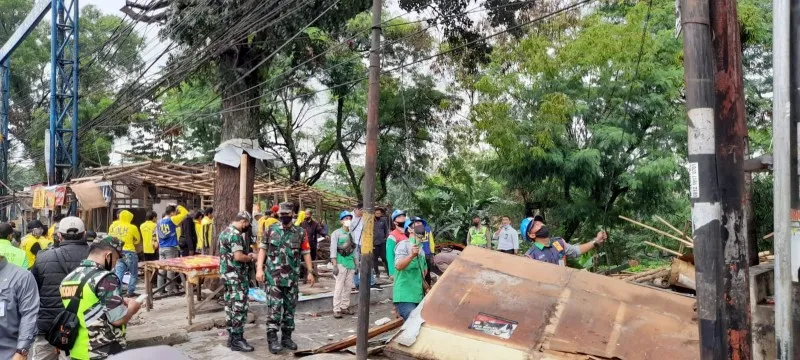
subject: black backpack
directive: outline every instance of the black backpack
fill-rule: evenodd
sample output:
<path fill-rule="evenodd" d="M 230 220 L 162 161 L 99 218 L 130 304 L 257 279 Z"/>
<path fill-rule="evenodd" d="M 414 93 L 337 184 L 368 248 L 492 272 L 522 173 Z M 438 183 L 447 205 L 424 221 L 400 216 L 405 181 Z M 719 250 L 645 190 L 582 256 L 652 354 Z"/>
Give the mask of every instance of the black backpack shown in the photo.
<path fill-rule="evenodd" d="M 102 270 L 96 269 L 91 272 L 83 279 L 70 300 L 68 306 L 55 317 L 46 335 L 46 340 L 53 346 L 62 351 L 67 351 L 71 350 L 77 338 L 80 325 L 77 313 L 83 289 L 87 281 L 93 277 L 96 273 Z"/>

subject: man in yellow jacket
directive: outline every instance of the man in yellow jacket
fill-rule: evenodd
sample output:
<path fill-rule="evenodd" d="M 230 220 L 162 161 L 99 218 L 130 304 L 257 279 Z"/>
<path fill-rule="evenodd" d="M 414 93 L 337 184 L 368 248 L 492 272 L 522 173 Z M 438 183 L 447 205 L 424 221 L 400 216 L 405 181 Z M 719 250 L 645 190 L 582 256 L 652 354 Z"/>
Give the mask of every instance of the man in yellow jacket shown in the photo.
<path fill-rule="evenodd" d="M 201 234 L 198 236 L 199 238 L 198 248 L 201 254 L 208 255 L 212 254 L 210 249 L 213 237 L 213 208 L 209 207 L 204 210 L 204 216 L 201 222 Z"/>
<path fill-rule="evenodd" d="M 118 219 L 111 224 L 108 233 L 111 237 L 118 239 L 123 243 L 123 250 L 120 258 L 116 265 L 116 274 L 122 283 L 126 271 L 130 272 L 130 278 L 128 284 L 127 297 L 134 297 L 139 296 L 135 292 L 136 285 L 138 278 L 138 256 L 136 250 L 136 246 L 141 243 L 141 238 L 138 227 L 132 223 L 134 215 L 128 210 L 122 210 L 118 215 Z"/>
<path fill-rule="evenodd" d="M 157 247 L 157 238 L 154 236 L 156 227 L 157 215 L 156 211 L 148 211 L 145 220 L 139 227 L 141 234 L 145 261 L 151 261 L 158 260 L 158 255 L 156 251 Z"/>
<path fill-rule="evenodd" d="M 36 254 L 43 249 L 42 245 L 47 243 L 47 238 L 43 235 L 44 229 L 42 223 L 38 220 L 33 220 L 27 223 L 28 233 L 25 237 L 23 237 L 20 243 L 20 248 L 25 252 L 28 269 L 33 267 L 36 258 Z"/>
<path fill-rule="evenodd" d="M 42 242 L 42 248 L 44 249 L 48 248 L 54 244 L 58 239 L 55 234 L 57 227 L 60 222 L 64 217 L 62 214 L 58 213 L 53 216 L 53 220 L 50 227 L 48 229 L 46 236 L 46 241 Z"/>

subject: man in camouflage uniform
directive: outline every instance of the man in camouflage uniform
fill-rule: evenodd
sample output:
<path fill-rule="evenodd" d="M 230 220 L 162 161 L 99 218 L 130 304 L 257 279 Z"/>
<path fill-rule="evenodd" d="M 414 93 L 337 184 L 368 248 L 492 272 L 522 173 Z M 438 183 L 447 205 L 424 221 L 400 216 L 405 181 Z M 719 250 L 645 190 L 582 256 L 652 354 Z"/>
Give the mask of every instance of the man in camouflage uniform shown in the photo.
<path fill-rule="evenodd" d="M 244 339 L 244 326 L 246 322 L 248 307 L 248 289 L 250 281 L 250 265 L 253 261 L 254 257 L 243 235 L 250 232 L 252 217 L 248 212 L 243 211 L 238 213 L 232 224 L 219 234 L 219 240 L 219 272 L 225 287 L 224 297 L 228 338 L 228 346 L 232 351 L 251 352 L 255 349 Z"/>
<path fill-rule="evenodd" d="M 77 338 L 69 354 L 72 360 L 89 360 L 104 359 L 109 356 L 123 351 L 126 347 L 125 326 L 140 308 L 141 304 L 132 299 L 123 298 L 119 288 L 119 280 L 113 271 L 122 251 L 122 243 L 117 239 L 107 236 L 97 240 L 90 245 L 88 258 L 82 261 L 78 267 L 64 278 L 60 287 L 61 296 L 65 307 L 69 305 L 81 283 L 88 277 L 82 290 L 77 313 L 80 325 Z"/>
<path fill-rule="evenodd" d="M 295 226 L 292 221 L 294 213 L 292 203 L 284 202 L 279 205 L 278 215 L 280 222 L 267 229 L 260 240 L 257 267 L 257 280 L 261 282 L 266 281 L 266 292 L 268 299 L 268 305 L 267 336 L 270 353 L 277 354 L 284 348 L 296 351 L 297 345 L 291 340 L 291 334 L 295 328 L 294 317 L 295 309 L 299 294 L 300 268 L 304 263 L 308 272 L 307 281 L 313 286 L 315 281 L 310 253 L 310 247 L 307 235 L 302 227 Z M 278 342 L 277 333 L 280 328 L 282 334 L 280 343 Z M 267 276 L 264 269 L 265 259 Z"/>

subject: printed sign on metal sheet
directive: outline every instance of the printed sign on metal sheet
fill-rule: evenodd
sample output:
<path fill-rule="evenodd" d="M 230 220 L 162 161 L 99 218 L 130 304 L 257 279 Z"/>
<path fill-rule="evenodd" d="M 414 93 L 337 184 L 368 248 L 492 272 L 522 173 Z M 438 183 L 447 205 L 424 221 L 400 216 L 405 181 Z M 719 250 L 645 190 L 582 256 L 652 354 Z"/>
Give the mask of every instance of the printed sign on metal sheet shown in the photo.
<path fill-rule="evenodd" d="M 473 320 L 469 327 L 469 329 L 475 330 L 491 336 L 498 337 L 504 339 L 509 339 L 514 331 L 518 327 L 518 322 L 483 313 L 479 313 Z"/>

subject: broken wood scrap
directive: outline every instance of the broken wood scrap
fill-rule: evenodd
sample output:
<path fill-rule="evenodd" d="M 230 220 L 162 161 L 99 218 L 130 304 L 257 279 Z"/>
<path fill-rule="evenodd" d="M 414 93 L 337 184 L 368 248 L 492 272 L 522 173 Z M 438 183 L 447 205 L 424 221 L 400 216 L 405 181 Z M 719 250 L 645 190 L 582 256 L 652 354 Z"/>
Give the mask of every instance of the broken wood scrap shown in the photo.
<path fill-rule="evenodd" d="M 327 344 L 315 349 L 301 350 L 295 351 L 294 355 L 298 357 L 322 353 L 327 353 L 340 351 L 356 345 L 356 335 L 352 335 L 334 343 Z M 370 328 L 368 332 L 368 338 L 371 338 L 386 332 L 393 330 L 403 325 L 403 318 L 397 318 L 383 325 Z"/>
<path fill-rule="evenodd" d="M 671 269 L 668 267 L 662 267 L 654 269 L 653 269 L 643 272 L 635 274 L 626 279 L 626 281 L 635 281 L 641 278 L 642 278 L 655 274 L 666 271 L 668 271 Z"/>
<path fill-rule="evenodd" d="M 618 217 L 631 223 L 655 232 L 673 239 L 680 242 L 688 247 L 693 248 L 693 243 L 664 231 L 642 223 L 621 215 Z M 680 254 L 677 255 L 680 256 Z"/>
<path fill-rule="evenodd" d="M 761 239 L 764 239 L 765 240 L 773 237 L 774 236 L 774 232 L 772 232 L 766 235 Z"/>

